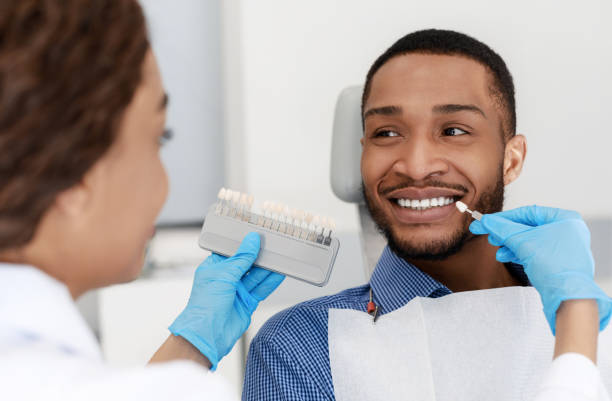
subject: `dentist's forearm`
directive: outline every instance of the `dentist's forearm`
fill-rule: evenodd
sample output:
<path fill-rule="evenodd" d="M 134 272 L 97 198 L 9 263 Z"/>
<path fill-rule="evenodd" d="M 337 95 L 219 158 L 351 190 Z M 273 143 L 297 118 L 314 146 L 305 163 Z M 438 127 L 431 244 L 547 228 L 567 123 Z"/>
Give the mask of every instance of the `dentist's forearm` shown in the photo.
<path fill-rule="evenodd" d="M 565 353 L 572 352 L 584 355 L 596 363 L 597 345 L 599 330 L 599 319 L 597 301 L 590 299 L 565 300 L 559 308 L 557 312 L 556 323 L 556 335 L 554 357 L 555 358 Z"/>
<path fill-rule="evenodd" d="M 201 352 L 185 339 L 179 336 L 170 335 L 167 339 L 152 357 L 149 363 L 166 362 L 174 360 L 190 360 L 198 363 L 206 368 L 210 369 L 211 365 L 209 361 Z"/>

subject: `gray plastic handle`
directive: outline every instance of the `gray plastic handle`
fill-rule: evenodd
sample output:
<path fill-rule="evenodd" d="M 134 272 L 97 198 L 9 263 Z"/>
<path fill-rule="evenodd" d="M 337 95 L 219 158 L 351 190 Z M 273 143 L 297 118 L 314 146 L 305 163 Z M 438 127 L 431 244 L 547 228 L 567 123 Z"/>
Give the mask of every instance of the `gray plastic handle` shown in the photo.
<path fill-rule="evenodd" d="M 329 245 L 318 244 L 311 241 L 299 239 L 258 225 L 226 216 L 217 215 L 212 207 L 206 217 L 199 239 L 199 247 L 229 257 L 235 253 L 246 234 L 254 231 L 260 233 L 261 243 L 261 249 L 254 265 L 321 287 L 328 283 L 340 244 L 337 238 L 332 238 Z"/>

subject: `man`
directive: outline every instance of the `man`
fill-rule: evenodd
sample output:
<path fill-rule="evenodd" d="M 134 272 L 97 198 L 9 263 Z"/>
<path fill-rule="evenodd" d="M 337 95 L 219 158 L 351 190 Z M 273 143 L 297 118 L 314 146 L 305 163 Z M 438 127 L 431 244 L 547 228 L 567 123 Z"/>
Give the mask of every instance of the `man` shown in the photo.
<path fill-rule="evenodd" d="M 268 321 L 252 342 L 248 358 L 243 400 L 277 399 L 334 400 L 334 394 L 328 354 L 327 321 L 329 308 L 347 308 L 365 311 L 371 295 L 380 316 L 402 307 L 415 297 L 440 297 L 453 292 L 529 284 L 522 271 L 517 265 L 505 265 L 495 260 L 496 247 L 489 244 L 484 236 L 474 237 L 468 230 L 469 216 L 457 212 L 454 202 L 461 199 L 471 209 L 489 213 L 502 210 L 504 187 L 519 177 L 526 153 L 525 137 L 515 134 L 516 118 L 512 77 L 501 57 L 484 44 L 466 35 L 449 31 L 427 30 L 409 34 L 398 41 L 375 61 L 367 75 L 362 102 L 362 115 L 364 126 L 362 164 L 363 191 L 369 211 L 388 241 L 369 283 L 331 296 L 305 302 L 280 313 Z"/>

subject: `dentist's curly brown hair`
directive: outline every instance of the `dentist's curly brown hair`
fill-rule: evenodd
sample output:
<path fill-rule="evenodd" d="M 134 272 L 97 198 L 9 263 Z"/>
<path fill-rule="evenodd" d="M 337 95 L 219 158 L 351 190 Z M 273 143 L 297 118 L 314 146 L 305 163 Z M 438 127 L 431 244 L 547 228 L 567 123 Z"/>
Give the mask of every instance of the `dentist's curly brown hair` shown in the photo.
<path fill-rule="evenodd" d="M 0 250 L 21 248 L 31 240 L 41 219 L 60 193 L 80 182 L 85 174 L 110 147 L 117 133 L 121 119 L 141 80 L 141 70 L 149 45 L 145 20 L 140 5 L 134 0 L 1 0 L 0 5 Z"/>

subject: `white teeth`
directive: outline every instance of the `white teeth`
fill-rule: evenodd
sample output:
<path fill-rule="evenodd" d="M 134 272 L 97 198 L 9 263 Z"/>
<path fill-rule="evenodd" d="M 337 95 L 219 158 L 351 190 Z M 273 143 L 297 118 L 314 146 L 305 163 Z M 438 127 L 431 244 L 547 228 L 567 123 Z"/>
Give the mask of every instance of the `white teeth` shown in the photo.
<path fill-rule="evenodd" d="M 452 197 L 440 197 L 436 198 L 424 199 L 419 200 L 403 199 L 396 199 L 399 206 L 416 210 L 426 210 L 435 207 L 440 207 L 449 205 L 455 202 Z"/>

